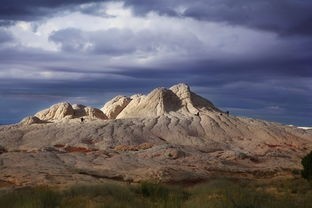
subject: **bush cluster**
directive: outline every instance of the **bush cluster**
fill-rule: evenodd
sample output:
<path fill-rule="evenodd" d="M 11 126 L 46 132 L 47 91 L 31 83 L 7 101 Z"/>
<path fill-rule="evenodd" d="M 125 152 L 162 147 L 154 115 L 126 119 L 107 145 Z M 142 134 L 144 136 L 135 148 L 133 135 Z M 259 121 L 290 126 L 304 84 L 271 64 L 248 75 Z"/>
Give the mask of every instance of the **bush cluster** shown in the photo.
<path fill-rule="evenodd" d="M 0 207 L 7 208 L 83 208 L 177 208 L 273 208 L 277 207 L 290 208 L 312 208 L 312 192 L 311 187 L 307 181 L 303 179 L 287 180 L 265 182 L 219 179 L 215 179 L 208 182 L 190 186 L 181 186 L 147 183 L 130 185 L 122 184 L 111 184 L 80 186 L 75 186 L 66 190 L 62 190 L 45 187 L 25 188 L 7 192 L 0 191 Z"/>
<path fill-rule="evenodd" d="M 302 159 L 301 163 L 303 167 L 303 169 L 301 173 L 302 177 L 310 181 L 312 181 L 312 151 Z"/>

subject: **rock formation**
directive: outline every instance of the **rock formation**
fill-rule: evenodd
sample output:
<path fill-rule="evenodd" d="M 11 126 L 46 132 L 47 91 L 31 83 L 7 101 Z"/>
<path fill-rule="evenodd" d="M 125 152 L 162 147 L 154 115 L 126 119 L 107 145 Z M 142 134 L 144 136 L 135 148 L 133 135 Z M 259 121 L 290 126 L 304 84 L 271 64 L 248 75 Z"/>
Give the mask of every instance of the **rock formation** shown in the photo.
<path fill-rule="evenodd" d="M 312 150 L 312 131 L 266 121 L 239 117 L 225 114 L 209 101 L 192 92 L 186 84 L 179 84 L 168 89 L 164 88 L 158 88 L 146 95 L 134 95 L 129 98 L 118 96 L 107 103 L 102 109 L 107 115 L 98 109 L 66 103 L 57 104 L 16 125 L 6 126 L 0 126 L 0 145 L 3 150 L 0 155 L 0 180 L 20 185 L 45 184 L 58 184 L 82 182 L 100 182 L 105 179 L 114 179 L 128 181 L 154 180 L 164 182 L 207 179 L 213 176 L 252 177 L 261 178 L 290 175 L 293 171 L 301 168 L 300 160 L 306 154 Z M 85 122 L 81 123 L 78 117 L 93 117 Z M 50 121 L 45 123 L 41 121 Z"/>
<path fill-rule="evenodd" d="M 65 119 L 71 119 L 83 117 L 87 117 L 91 119 L 103 119 L 101 120 L 107 119 L 107 117 L 101 110 L 87 106 L 77 104 L 71 105 L 72 104 L 65 102 L 64 102 L 53 105 L 49 108 L 36 113 L 34 117 L 30 117 L 26 118 L 21 122 L 25 124 L 39 123 L 39 121 L 57 121 Z"/>
<path fill-rule="evenodd" d="M 66 102 L 62 102 L 54 105 L 47 109 L 41 111 L 35 114 L 35 116 L 41 120 L 58 120 L 68 117 L 66 118 L 70 118 L 74 115 L 74 111 L 71 105 L 72 104 L 70 104 Z"/>
<path fill-rule="evenodd" d="M 169 89 L 162 88 L 158 88 L 149 93 L 147 96 L 141 95 L 134 95 L 131 101 L 121 112 L 116 118 L 122 118 L 155 117 L 163 115 L 177 114 L 192 116 L 190 115 L 195 115 L 201 111 L 222 112 L 214 106 L 211 102 L 191 92 L 189 87 L 185 84 L 179 84 L 173 86 Z"/>
<path fill-rule="evenodd" d="M 214 106 L 211 102 L 201 97 L 190 91 L 190 89 L 188 85 L 181 83 L 182 84 L 175 85 L 170 88 L 171 91 L 178 97 L 181 102 L 181 105 L 184 111 L 194 113 L 205 110 L 209 111 L 222 112 Z"/>
<path fill-rule="evenodd" d="M 116 97 L 106 103 L 101 110 L 103 111 L 106 116 L 110 119 L 115 119 L 120 112 L 130 103 L 131 99 L 131 98 L 124 96 L 116 96 Z"/>
<path fill-rule="evenodd" d="M 34 116 L 30 116 L 25 118 L 19 123 L 23 125 L 28 125 L 35 124 L 44 123 L 44 121 L 40 120 L 38 117 Z"/>
<path fill-rule="evenodd" d="M 75 104 L 72 106 L 74 110 L 73 118 L 88 117 L 92 119 L 101 119 L 103 120 L 108 119 L 106 115 L 100 110 L 96 108 L 94 108 L 87 106 Z"/>

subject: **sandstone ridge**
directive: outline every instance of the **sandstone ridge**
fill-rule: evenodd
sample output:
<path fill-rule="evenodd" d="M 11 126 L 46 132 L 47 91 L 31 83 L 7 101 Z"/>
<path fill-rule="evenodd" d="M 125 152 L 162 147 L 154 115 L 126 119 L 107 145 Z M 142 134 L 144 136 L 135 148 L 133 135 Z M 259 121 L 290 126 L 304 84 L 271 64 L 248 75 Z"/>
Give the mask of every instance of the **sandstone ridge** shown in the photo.
<path fill-rule="evenodd" d="M 35 114 L 35 116 L 31 117 L 30 121 L 26 120 L 28 119 L 24 119 L 20 122 L 24 124 L 42 123 L 50 121 L 50 122 L 63 120 L 66 119 L 72 119 L 77 118 L 86 117 L 90 119 L 99 119 L 103 120 L 108 118 L 107 117 L 101 110 L 87 106 L 77 104 L 71 105 L 71 104 L 67 102 L 63 102 L 51 106 L 51 107 L 43 110 Z"/>
<path fill-rule="evenodd" d="M 164 88 L 157 88 L 146 95 L 137 94 L 130 97 L 118 96 L 105 104 L 101 110 L 83 105 L 73 105 L 69 103 L 59 103 L 39 112 L 34 116 L 25 118 L 21 123 L 14 125 L 0 126 L 0 180 L 17 185 L 60 184 L 71 184 L 79 182 L 90 183 L 100 183 L 104 180 L 110 179 L 137 182 L 148 180 L 164 182 L 172 182 L 204 180 L 214 176 L 224 176 L 251 178 L 268 178 L 284 176 L 290 176 L 301 168 L 300 162 L 302 157 L 312 150 L 312 131 L 272 122 L 236 116 L 224 113 L 209 101 L 192 92 L 186 84 L 178 84 L 168 89 Z M 80 122 L 81 117 L 85 118 L 85 122 Z"/>
<path fill-rule="evenodd" d="M 120 95 L 115 97 L 109 101 L 100 109 L 89 107 L 79 104 L 75 104 L 71 105 L 70 103 L 66 102 L 59 103 L 37 113 L 32 117 L 25 118 L 21 123 L 25 124 L 44 123 L 44 121 L 54 122 L 61 121 L 65 119 L 74 119 L 84 117 L 91 119 L 97 119 L 106 120 L 104 119 L 140 118 L 155 117 L 163 115 L 183 115 L 190 116 L 200 114 L 198 113 L 206 111 L 217 112 L 222 112 L 209 101 L 197 95 L 191 91 L 189 86 L 183 83 L 175 85 L 168 89 L 164 88 L 157 88 L 146 95 L 139 95 L 137 94 L 130 97 L 122 96 Z M 32 118 L 31 121 L 28 119 Z"/>

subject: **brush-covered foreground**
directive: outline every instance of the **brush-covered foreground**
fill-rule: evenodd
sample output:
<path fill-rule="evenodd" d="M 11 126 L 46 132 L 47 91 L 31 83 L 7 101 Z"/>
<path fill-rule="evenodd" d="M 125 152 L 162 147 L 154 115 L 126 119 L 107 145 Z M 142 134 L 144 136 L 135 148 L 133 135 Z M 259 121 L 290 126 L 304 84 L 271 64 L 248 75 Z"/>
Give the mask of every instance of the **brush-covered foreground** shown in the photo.
<path fill-rule="evenodd" d="M 150 207 L 157 208 L 229 208 L 302 208 L 308 208 L 312 207 L 312 185 L 302 179 L 275 180 L 270 182 L 266 181 L 231 180 L 223 179 L 215 179 L 208 182 L 190 186 L 188 185 L 179 186 L 173 185 L 164 185 L 149 183 L 143 183 L 134 185 L 116 184 L 111 184 L 83 186 L 77 186 L 62 190 L 56 188 L 46 187 L 24 188 L 11 191 L 0 191 L 0 208 L 17 208 L 21 207 L 26 208 L 45 208 L 64 207 L 69 208 L 73 207 L 78 208 L 123 208 L 127 207 L 144 208 Z"/>

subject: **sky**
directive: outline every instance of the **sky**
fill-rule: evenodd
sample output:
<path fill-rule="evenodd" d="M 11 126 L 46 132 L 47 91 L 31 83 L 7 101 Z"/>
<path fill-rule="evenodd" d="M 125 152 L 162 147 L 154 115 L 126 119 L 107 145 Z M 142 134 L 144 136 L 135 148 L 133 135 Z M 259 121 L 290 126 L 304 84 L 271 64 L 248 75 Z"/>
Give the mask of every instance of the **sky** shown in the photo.
<path fill-rule="evenodd" d="M 306 0 L 147 0 L 110 1 L 102 0 L 2 0 L 0 6 L 0 124 L 14 123 L 57 102 L 65 101 L 84 104 L 100 108 L 108 100 L 117 95 L 129 95 L 139 93 L 147 93 L 157 87 L 168 87 L 181 82 L 190 84 L 191 90 L 211 101 L 222 110 L 229 110 L 231 114 L 302 126 L 312 126 L 312 0 Z"/>

